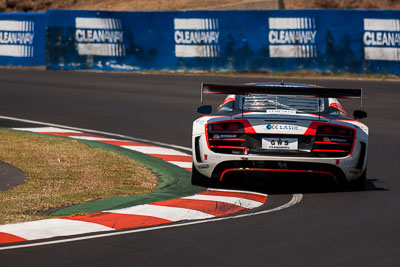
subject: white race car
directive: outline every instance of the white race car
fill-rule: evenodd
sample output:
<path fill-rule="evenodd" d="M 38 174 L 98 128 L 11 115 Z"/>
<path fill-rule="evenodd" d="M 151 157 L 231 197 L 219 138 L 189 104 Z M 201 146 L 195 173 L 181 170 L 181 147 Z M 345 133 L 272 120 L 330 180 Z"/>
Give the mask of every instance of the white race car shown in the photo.
<path fill-rule="evenodd" d="M 207 93 L 228 95 L 215 114 L 211 114 L 212 108 L 208 105 L 199 107 L 198 112 L 206 115 L 195 120 L 193 124 L 192 139 L 193 166 L 192 171 L 192 185 L 207 185 L 228 180 L 231 175 L 242 176 L 253 173 L 266 175 L 279 174 L 291 175 L 296 174 L 325 176 L 339 185 L 351 181 L 363 184 L 366 178 L 366 170 L 368 146 L 368 127 L 356 119 L 366 118 L 367 113 L 361 110 L 355 110 L 351 119 L 336 98 L 361 98 L 362 89 L 352 89 L 325 88 L 312 85 L 282 84 L 270 83 L 266 84 L 230 85 L 202 84 L 201 97 L 203 103 L 203 94 Z"/>

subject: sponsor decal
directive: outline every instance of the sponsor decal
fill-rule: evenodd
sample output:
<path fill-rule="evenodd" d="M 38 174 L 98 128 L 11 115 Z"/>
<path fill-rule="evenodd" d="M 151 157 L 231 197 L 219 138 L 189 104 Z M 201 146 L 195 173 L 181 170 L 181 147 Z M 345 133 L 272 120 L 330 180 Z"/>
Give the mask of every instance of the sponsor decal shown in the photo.
<path fill-rule="evenodd" d="M 121 57 L 125 55 L 125 48 L 123 44 L 123 37 L 122 24 L 119 19 L 107 18 L 95 18 L 75 17 L 75 37 L 77 50 L 79 55 L 108 56 Z"/>
<path fill-rule="evenodd" d="M 208 169 L 209 167 L 209 165 L 207 164 L 202 164 L 198 165 L 198 168 L 201 169 Z"/>
<path fill-rule="evenodd" d="M 284 138 L 286 139 L 280 138 L 262 138 L 262 149 L 279 150 L 281 149 L 286 150 L 297 150 L 298 148 L 298 139 L 296 138 Z"/>
<path fill-rule="evenodd" d="M 400 61 L 400 19 L 384 19 L 364 18 L 364 33 L 363 37 L 364 49 L 364 56 L 366 60 L 381 60 L 396 61 Z"/>
<path fill-rule="evenodd" d="M 274 145 L 272 146 L 276 145 L 280 146 L 284 145 L 282 146 L 287 146 L 289 145 L 289 141 L 288 140 L 276 139 L 278 140 L 273 140 L 271 141 L 271 145 Z"/>
<path fill-rule="evenodd" d="M 214 134 L 213 137 L 215 139 L 233 139 L 237 138 L 237 135 L 235 134 Z"/>
<path fill-rule="evenodd" d="M 352 158 L 344 158 L 346 159 L 336 160 L 336 164 L 339 165 L 352 165 L 354 161 Z"/>
<path fill-rule="evenodd" d="M 210 155 L 209 155 L 208 159 L 211 160 L 221 160 L 222 158 L 222 157 L 218 155 L 214 155 L 212 154 Z"/>
<path fill-rule="evenodd" d="M 219 35 L 220 35 L 218 21 L 218 19 L 208 18 L 188 18 L 190 19 L 174 18 L 174 29 L 175 51 L 176 57 L 193 57 L 214 58 L 220 56 Z"/>
<path fill-rule="evenodd" d="M 335 138 L 331 137 L 331 138 L 328 137 L 324 137 L 323 140 L 325 142 L 331 142 L 342 143 L 346 143 L 349 142 L 345 139 L 341 138 Z"/>
<path fill-rule="evenodd" d="M 271 109 L 267 109 L 266 112 L 268 114 L 285 114 L 292 115 L 296 114 L 296 110 L 292 110 L 276 109 L 277 110 Z"/>
<path fill-rule="evenodd" d="M 269 25 L 269 31 L 268 35 L 269 47 L 269 53 L 271 58 L 313 58 L 317 57 L 316 38 L 317 33 L 315 19 L 311 17 L 271 17 L 268 19 Z"/>
<path fill-rule="evenodd" d="M 4 20 L 0 20 L 0 56 L 17 57 L 34 57 L 34 21 L 30 21 Z"/>
<path fill-rule="evenodd" d="M 266 127 L 267 130 L 281 130 L 292 131 L 296 131 L 300 130 L 298 125 L 293 125 L 277 124 L 267 124 Z"/>

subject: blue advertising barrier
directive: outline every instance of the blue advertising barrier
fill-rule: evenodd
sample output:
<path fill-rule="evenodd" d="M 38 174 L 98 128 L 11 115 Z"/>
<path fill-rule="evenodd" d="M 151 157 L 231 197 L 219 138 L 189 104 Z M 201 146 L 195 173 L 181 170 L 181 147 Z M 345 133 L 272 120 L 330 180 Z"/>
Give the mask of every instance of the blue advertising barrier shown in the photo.
<path fill-rule="evenodd" d="M 400 74 L 400 11 L 326 10 L 280 10 L 258 11 L 193 11 L 161 12 L 126 12 L 49 10 L 46 14 L 47 18 L 47 68 L 52 69 L 147 70 L 226 70 L 249 71 L 279 71 L 310 70 L 328 72 L 383 73 Z"/>
<path fill-rule="evenodd" d="M 310 70 L 326 72 L 381 73 L 400 74 L 400 11 L 356 10 L 278 10 L 256 11 L 200 11 L 146 12 L 78 11 L 68 10 L 50 10 L 45 13 L 17 13 L 0 14 L 0 65 L 46 65 L 48 69 L 150 70 L 226 70 L 249 71 L 279 71 Z"/>
<path fill-rule="evenodd" d="M 0 65 L 11 65 L 34 66 L 41 66 L 45 65 L 45 47 L 46 41 L 45 20 L 45 13 L 0 13 Z"/>

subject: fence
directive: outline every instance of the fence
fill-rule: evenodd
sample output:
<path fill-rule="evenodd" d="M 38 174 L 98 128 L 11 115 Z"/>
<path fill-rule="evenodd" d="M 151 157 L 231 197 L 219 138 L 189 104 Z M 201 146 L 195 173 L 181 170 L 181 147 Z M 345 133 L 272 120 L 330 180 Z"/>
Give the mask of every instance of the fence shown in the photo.
<path fill-rule="evenodd" d="M 248 71 L 280 71 L 309 70 L 325 72 L 381 73 L 400 74 L 400 11 L 326 10 L 209 11 L 139 12 L 51 10 L 30 17 L 36 17 L 34 42 L 39 46 L 34 48 L 35 56 L 47 54 L 40 62 L 50 69 L 143 70 L 225 70 Z M 46 27 L 46 46 L 41 47 L 43 41 L 44 27 Z M 7 64 L 17 64 L 22 61 L 8 59 Z M 29 65 L 34 62 L 24 61 L 24 65 Z M 46 24 L 40 22 L 45 17 Z M 26 20 L 21 13 L 21 20 Z"/>

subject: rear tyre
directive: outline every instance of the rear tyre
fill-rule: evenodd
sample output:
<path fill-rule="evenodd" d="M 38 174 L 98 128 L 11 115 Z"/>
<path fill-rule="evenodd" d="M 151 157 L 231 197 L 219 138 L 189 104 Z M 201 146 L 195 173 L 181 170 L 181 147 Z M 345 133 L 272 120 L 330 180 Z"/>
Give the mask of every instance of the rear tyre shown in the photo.
<path fill-rule="evenodd" d="M 353 188 L 358 190 L 362 190 L 365 189 L 366 185 L 367 175 L 367 169 L 365 169 L 363 173 L 360 177 L 353 181 Z"/>
<path fill-rule="evenodd" d="M 205 187 L 209 187 L 213 185 L 213 183 L 212 178 L 209 178 L 203 175 L 195 168 L 194 164 L 192 164 L 192 172 L 191 181 L 192 185 L 200 186 Z"/>

